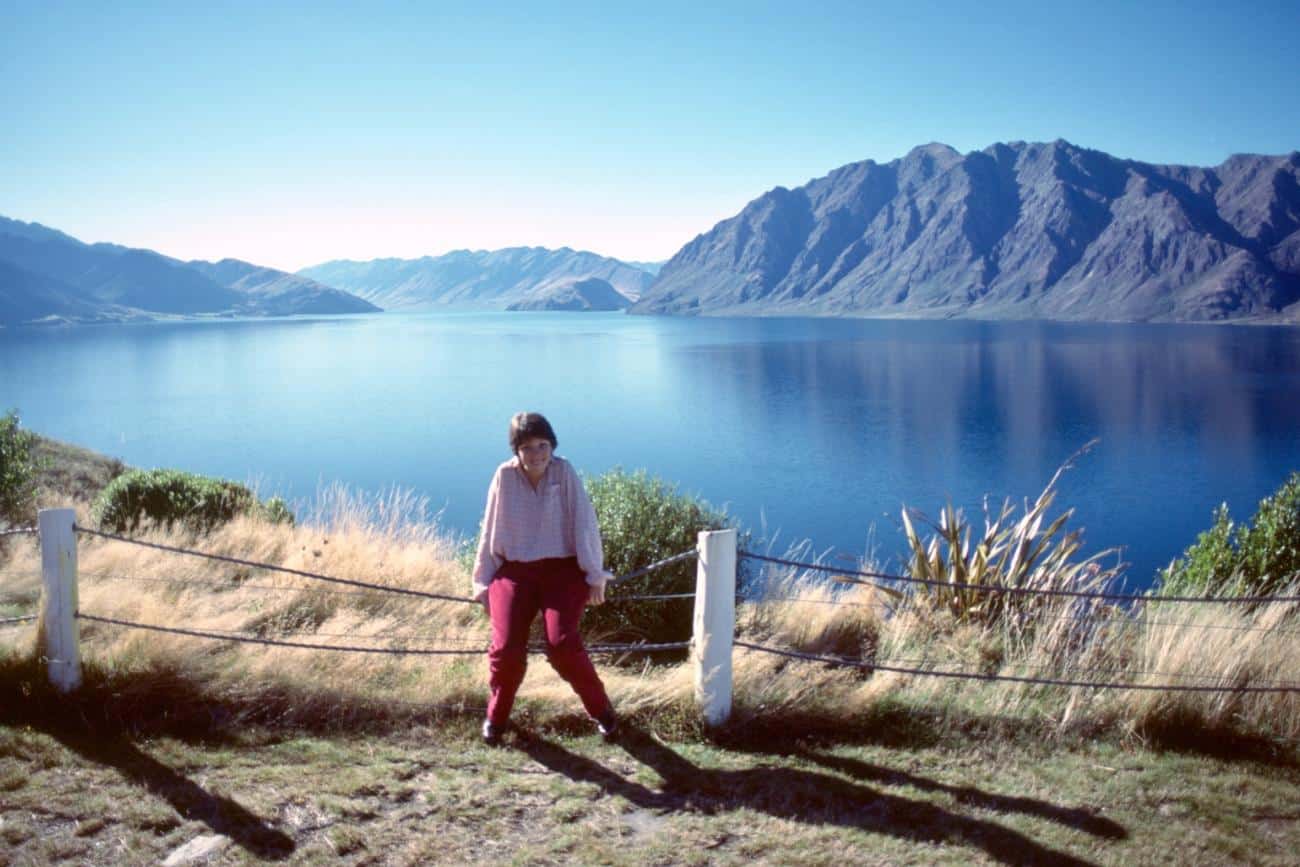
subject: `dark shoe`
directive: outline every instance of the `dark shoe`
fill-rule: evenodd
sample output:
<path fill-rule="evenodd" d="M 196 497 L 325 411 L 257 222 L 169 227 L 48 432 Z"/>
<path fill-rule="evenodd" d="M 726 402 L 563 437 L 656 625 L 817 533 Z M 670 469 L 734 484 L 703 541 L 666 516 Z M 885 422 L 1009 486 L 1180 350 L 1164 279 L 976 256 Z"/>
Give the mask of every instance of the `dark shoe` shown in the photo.
<path fill-rule="evenodd" d="M 483 743 L 489 746 L 496 746 L 500 745 L 503 732 L 505 727 L 494 724 L 489 720 L 484 720 L 481 731 Z"/>
<path fill-rule="evenodd" d="M 598 730 L 601 736 L 607 741 L 611 741 L 617 738 L 620 731 L 620 727 L 618 719 L 614 711 L 611 709 L 597 719 Z"/>

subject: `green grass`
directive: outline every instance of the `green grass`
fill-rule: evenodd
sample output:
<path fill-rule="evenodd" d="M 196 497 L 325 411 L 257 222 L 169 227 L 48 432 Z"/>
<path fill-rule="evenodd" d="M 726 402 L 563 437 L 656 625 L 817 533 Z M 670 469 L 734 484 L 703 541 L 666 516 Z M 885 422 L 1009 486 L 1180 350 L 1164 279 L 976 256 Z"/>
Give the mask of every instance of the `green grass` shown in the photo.
<path fill-rule="evenodd" d="M 1233 759 L 1105 741 L 1045 746 L 1031 738 L 953 738 L 951 726 L 913 717 L 900 731 L 863 729 L 836 740 L 732 731 L 717 739 L 675 740 L 652 721 L 635 727 L 619 745 L 542 726 L 511 734 L 501 750 L 479 746 L 469 718 L 372 734 L 317 734 L 262 727 L 166 734 L 113 730 L 72 717 L 59 720 L 5 720 L 0 727 L 0 855 L 10 863 L 154 864 L 195 837 L 217 834 L 230 840 L 217 862 L 372 863 L 842 864 L 847 863 L 1290 863 L 1300 840 L 1297 763 L 1243 756 Z"/>

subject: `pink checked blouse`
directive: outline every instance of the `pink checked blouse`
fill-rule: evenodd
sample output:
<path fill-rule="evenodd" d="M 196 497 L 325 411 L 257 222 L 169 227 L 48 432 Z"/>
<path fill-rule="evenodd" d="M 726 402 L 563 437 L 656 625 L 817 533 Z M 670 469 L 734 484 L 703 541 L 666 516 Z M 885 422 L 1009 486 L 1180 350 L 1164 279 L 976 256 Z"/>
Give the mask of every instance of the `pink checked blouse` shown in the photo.
<path fill-rule="evenodd" d="M 487 587 L 504 561 L 530 561 L 547 558 L 576 556 L 589 584 L 598 585 L 605 579 L 602 546 L 594 508 L 577 473 L 566 459 L 554 456 L 535 490 L 529 481 L 516 456 L 497 467 L 489 488 L 481 536 L 472 578 L 475 597 Z"/>

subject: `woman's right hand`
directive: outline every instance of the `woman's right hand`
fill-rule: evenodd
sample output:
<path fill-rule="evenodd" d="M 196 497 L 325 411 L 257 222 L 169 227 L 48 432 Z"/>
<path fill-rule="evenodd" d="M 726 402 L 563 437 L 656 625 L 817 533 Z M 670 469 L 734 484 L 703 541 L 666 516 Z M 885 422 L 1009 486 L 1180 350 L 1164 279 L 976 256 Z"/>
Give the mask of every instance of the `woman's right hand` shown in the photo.
<path fill-rule="evenodd" d="M 490 617 L 489 591 L 488 588 L 482 588 L 474 597 L 474 602 L 481 604 L 486 614 Z"/>

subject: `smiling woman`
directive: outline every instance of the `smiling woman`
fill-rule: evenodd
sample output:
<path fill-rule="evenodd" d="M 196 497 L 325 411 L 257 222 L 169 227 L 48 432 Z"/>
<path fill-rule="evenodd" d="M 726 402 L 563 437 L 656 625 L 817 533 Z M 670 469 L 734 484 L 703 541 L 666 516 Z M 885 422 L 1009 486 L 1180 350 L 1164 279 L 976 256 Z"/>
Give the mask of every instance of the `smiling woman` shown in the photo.
<path fill-rule="evenodd" d="M 547 659 L 560 676 L 574 688 L 589 715 L 597 720 L 602 735 L 613 736 L 617 724 L 612 705 L 583 645 L 579 625 L 585 605 L 603 603 L 608 574 L 604 568 L 600 534 L 593 507 L 579 476 L 567 461 L 552 454 L 559 442 L 548 420 L 539 413 L 520 412 L 511 419 L 508 439 L 515 457 L 499 466 L 490 486 L 473 576 L 474 598 L 485 606 L 491 621 L 489 701 L 482 732 L 485 742 L 497 744 L 506 726 L 526 669 L 528 633 L 539 611 L 544 617 Z"/>

